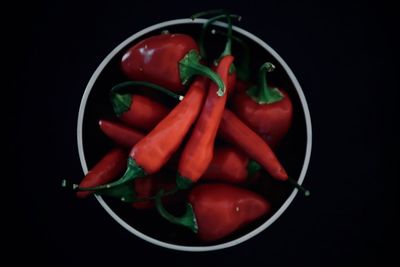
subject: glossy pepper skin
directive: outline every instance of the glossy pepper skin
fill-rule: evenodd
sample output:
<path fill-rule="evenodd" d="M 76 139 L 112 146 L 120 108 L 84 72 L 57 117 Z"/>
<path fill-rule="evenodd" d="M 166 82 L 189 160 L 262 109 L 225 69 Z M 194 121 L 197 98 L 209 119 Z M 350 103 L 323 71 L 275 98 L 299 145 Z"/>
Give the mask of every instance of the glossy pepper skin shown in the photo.
<path fill-rule="evenodd" d="M 130 157 L 135 159 L 136 163 L 144 169 L 146 173 L 150 174 L 155 173 L 160 170 L 162 166 L 166 163 L 182 142 L 185 136 L 194 122 L 197 118 L 203 104 L 206 91 L 207 81 L 205 77 L 198 77 L 192 84 L 185 98 L 147 135 L 134 146 L 130 153 Z"/>
<path fill-rule="evenodd" d="M 135 145 L 137 142 L 145 137 L 145 134 L 137 130 L 131 128 L 120 123 L 115 122 L 103 119 L 99 120 L 99 126 L 103 133 L 117 144 L 128 149 Z"/>
<path fill-rule="evenodd" d="M 214 148 L 214 155 L 207 169 L 201 179 L 219 181 L 223 181 L 233 183 L 243 183 L 260 169 L 255 162 L 250 161 L 247 156 L 233 146 L 218 147 L 220 146 Z M 129 149 L 145 136 L 145 134 L 119 123 L 109 121 L 104 119 L 99 121 L 101 130 L 115 143 Z M 171 158 L 171 160 L 167 163 L 166 167 L 176 170 L 180 155 L 177 151 Z M 148 182 L 137 182 L 145 184 Z"/>
<path fill-rule="evenodd" d="M 79 186 L 84 187 L 92 187 L 97 186 L 108 183 L 116 179 L 122 174 L 125 169 L 127 160 L 126 159 L 128 154 L 125 150 L 118 148 L 114 148 L 107 153 L 93 168 L 91 168 L 80 183 Z M 80 191 L 75 194 L 80 198 L 84 198 L 88 196 L 93 193 L 90 191 Z"/>
<path fill-rule="evenodd" d="M 163 105 L 157 102 L 149 100 L 147 97 L 135 94 L 132 94 L 129 109 L 119 114 L 118 118 L 123 122 L 129 125 L 139 129 L 147 131 L 151 130 L 169 113 L 169 109 Z"/>
<path fill-rule="evenodd" d="M 131 184 L 135 179 L 157 173 L 168 161 L 175 151 L 177 150 L 183 139 L 198 116 L 205 96 L 205 91 L 208 81 L 205 77 L 198 77 L 191 85 L 186 97 L 177 105 L 172 110 L 164 119 L 160 121 L 154 129 L 132 147 L 129 153 L 126 170 L 122 177 L 117 180 L 110 183 L 95 187 L 79 187 L 74 189 L 81 191 L 94 191 L 98 194 L 111 196 L 119 199 L 124 202 L 135 202 L 136 196 Z"/>
<path fill-rule="evenodd" d="M 250 162 L 248 157 L 237 149 L 233 147 L 229 146 L 219 147 L 215 148 L 213 157 L 207 169 L 204 173 L 201 178 L 203 180 L 209 180 L 233 183 L 242 183 L 246 181 L 249 175 L 248 167 Z"/>
<path fill-rule="evenodd" d="M 233 113 L 227 109 L 225 109 L 221 122 L 219 130 L 219 136 L 231 143 L 235 145 L 248 155 L 251 158 L 261 165 L 275 179 L 284 181 L 288 180 L 288 175 L 271 148 L 259 135 L 252 130 Z"/>
<path fill-rule="evenodd" d="M 220 96 L 216 95 L 217 90 L 216 85 L 212 83 L 209 88 L 207 96 L 199 117 L 196 123 L 192 133 L 182 153 L 178 168 L 178 176 L 177 183 L 184 188 L 188 182 L 196 182 L 201 177 L 208 167 L 213 157 L 214 143 L 227 98 L 227 94 Z M 217 68 L 217 72 L 225 83 L 228 84 L 229 69 L 234 59 L 233 57 L 228 55 L 223 57 L 219 63 Z"/>
<path fill-rule="evenodd" d="M 162 190 L 157 194 L 156 201 L 156 206 L 158 211 L 161 216 L 172 223 L 187 227 L 197 234 L 198 238 L 204 242 L 211 242 L 216 241 L 228 236 L 252 222 L 268 214 L 272 208 L 268 201 L 261 196 L 252 191 L 239 187 L 227 184 L 218 183 L 212 184 L 200 184 L 195 186 L 191 191 L 189 195 L 185 214 L 180 217 L 176 217 L 168 212 L 163 206 L 161 200 Z"/>
<path fill-rule="evenodd" d="M 250 86 L 244 90 L 238 90 L 238 93 L 233 97 L 232 102 L 233 111 L 252 129 L 260 135 L 270 146 L 275 147 L 277 146 L 287 133 L 291 125 L 293 111 L 291 99 L 287 93 L 281 88 L 269 87 L 265 79 L 266 71 L 270 71 L 274 68 L 272 64 L 268 62 L 261 67 L 259 77 L 260 81 L 258 85 L 254 86 Z"/>
<path fill-rule="evenodd" d="M 198 237 L 203 241 L 209 242 L 218 240 L 229 235 L 250 223 L 269 213 L 271 208 L 269 203 L 261 196 L 251 191 L 241 188 L 226 184 L 203 184 L 195 187 L 191 192 L 189 196 L 189 201 L 193 208 L 198 227 Z"/>
<path fill-rule="evenodd" d="M 248 157 L 257 162 L 275 178 L 278 180 L 287 180 L 288 176 L 286 172 L 269 145 L 254 131 L 251 129 L 240 119 L 232 112 L 225 107 L 217 135 L 223 139 L 229 140 L 231 144 L 241 149 Z M 229 91 L 229 84 L 228 89 Z"/>
<path fill-rule="evenodd" d="M 124 74 L 131 79 L 151 82 L 169 89 L 174 92 L 182 93 L 186 91 L 185 86 L 191 77 L 198 74 L 205 75 L 219 84 L 220 89 L 225 90 L 224 86 L 217 75 L 200 63 L 200 56 L 198 52 L 199 48 L 193 38 L 184 34 L 160 34 L 145 39 L 129 48 L 122 58 L 121 67 Z"/>

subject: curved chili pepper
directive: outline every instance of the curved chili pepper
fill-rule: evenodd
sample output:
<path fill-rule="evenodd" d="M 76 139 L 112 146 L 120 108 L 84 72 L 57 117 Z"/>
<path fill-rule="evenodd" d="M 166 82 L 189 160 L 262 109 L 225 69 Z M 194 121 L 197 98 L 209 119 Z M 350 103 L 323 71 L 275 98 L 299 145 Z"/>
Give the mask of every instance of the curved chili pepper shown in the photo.
<path fill-rule="evenodd" d="M 251 160 L 244 154 L 237 149 L 230 146 L 224 147 L 217 147 L 215 148 L 213 157 L 207 169 L 202 176 L 201 179 L 206 180 L 222 181 L 232 183 L 241 183 L 245 182 L 248 178 L 253 176 L 260 170 L 260 166 L 255 162 Z"/>
<path fill-rule="evenodd" d="M 178 170 L 177 183 L 178 187 L 185 188 L 191 183 L 195 182 L 203 175 L 211 161 L 213 156 L 213 150 L 215 138 L 226 102 L 227 95 L 220 97 L 215 92 L 216 89 L 214 84 L 211 84 L 208 94 L 200 115 L 196 123 L 190 138 L 185 146 L 179 162 Z M 229 74 L 229 68 L 233 61 L 233 56 L 224 56 L 220 62 L 217 69 L 217 73 L 220 75 L 224 82 L 227 82 Z"/>
<path fill-rule="evenodd" d="M 186 213 L 181 217 L 176 217 L 171 214 L 162 206 L 161 199 L 162 191 L 157 195 L 156 202 L 157 209 L 162 217 L 173 223 L 187 227 L 197 234 L 200 240 L 207 242 L 215 241 L 228 236 L 238 230 L 262 217 L 267 215 L 271 211 L 271 206 L 268 201 L 261 196 L 249 190 L 226 184 L 201 184 L 193 188 L 190 193 Z"/>
<path fill-rule="evenodd" d="M 125 169 L 127 160 L 126 159 L 128 153 L 122 149 L 118 148 L 114 148 L 107 153 L 93 168 L 91 168 L 80 183 L 79 186 L 82 187 L 91 187 L 100 185 L 108 183 L 115 179 L 122 174 Z M 84 198 L 90 195 L 93 192 L 87 191 L 80 191 L 75 194 L 80 198 Z"/>
<path fill-rule="evenodd" d="M 132 148 L 137 142 L 145 137 L 145 134 L 122 124 L 103 119 L 99 121 L 99 126 L 103 133 L 117 144 L 127 148 Z M 155 116 L 154 118 L 150 118 L 151 121 L 159 119 Z M 161 117 L 158 122 L 162 119 Z M 146 102 L 149 100 L 145 100 Z"/>
<path fill-rule="evenodd" d="M 122 70 L 127 76 L 133 80 L 140 80 L 152 82 L 176 92 L 185 92 L 185 87 L 193 76 L 198 75 L 202 75 L 207 77 L 217 84 L 219 89 L 218 94 L 223 95 L 225 91 L 225 86 L 221 79 L 211 69 L 200 63 L 200 57 L 197 44 L 190 36 L 183 34 L 162 34 L 147 38 L 134 45 L 123 55 L 121 63 Z"/>
<path fill-rule="evenodd" d="M 203 77 L 198 77 L 191 85 L 186 97 L 161 121 L 157 125 L 150 133 L 133 146 L 129 154 L 128 162 L 125 174 L 121 178 L 114 182 L 95 187 L 78 187 L 77 190 L 84 191 L 94 191 L 98 194 L 120 198 L 124 202 L 132 202 L 136 198 L 135 193 L 131 184 L 136 178 L 154 174 L 160 170 L 178 148 L 186 134 L 197 117 L 201 109 L 205 95 L 205 89 L 209 80 Z"/>
<path fill-rule="evenodd" d="M 163 105 L 157 102 L 153 101 L 148 101 L 147 97 L 135 94 L 129 95 L 130 99 L 126 94 L 124 95 L 112 94 L 111 99 L 113 106 L 120 105 L 123 100 L 128 102 L 124 104 L 128 107 L 126 111 L 119 112 L 118 107 L 115 113 L 120 120 L 129 125 L 142 130 L 150 130 L 154 128 L 157 124 L 160 121 L 169 113 L 169 109 Z"/>
<path fill-rule="evenodd" d="M 230 111 L 225 108 L 222 118 L 219 130 L 220 136 L 225 140 L 237 146 L 247 154 L 251 158 L 257 162 L 262 166 L 275 178 L 283 181 L 288 180 L 288 176 L 285 170 L 268 144 L 257 134 L 252 130 Z"/>
<path fill-rule="evenodd" d="M 261 168 L 256 162 L 251 160 L 236 148 L 235 147 L 227 146 L 221 147 L 219 146 L 214 148 L 214 155 L 207 169 L 201 179 L 210 180 L 223 181 L 235 183 L 241 183 L 246 181 L 248 177 L 253 177 L 256 172 Z M 99 122 L 101 130 L 112 140 L 116 143 L 126 148 L 130 148 L 146 135 L 120 123 L 108 121 L 103 119 Z M 180 153 L 176 152 L 171 158 L 166 165 L 170 169 L 176 170 L 178 163 L 179 163 Z M 152 101 L 151 98 L 145 101 Z"/>
<path fill-rule="evenodd" d="M 267 62 L 261 66 L 259 76 L 259 85 L 250 87 L 247 91 L 238 92 L 232 100 L 233 111 L 251 128 L 256 132 L 269 144 L 274 147 L 280 142 L 287 133 L 291 124 L 293 111 L 292 108 L 292 103 L 287 93 L 282 89 L 268 86 L 266 79 L 266 71 L 270 72 L 275 68 L 273 64 Z"/>

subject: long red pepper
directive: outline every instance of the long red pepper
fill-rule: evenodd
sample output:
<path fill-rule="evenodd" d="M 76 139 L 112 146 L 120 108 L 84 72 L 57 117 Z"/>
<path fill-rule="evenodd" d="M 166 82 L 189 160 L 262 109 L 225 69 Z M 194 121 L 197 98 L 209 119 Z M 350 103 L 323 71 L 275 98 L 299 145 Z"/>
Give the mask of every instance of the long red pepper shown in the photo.
<path fill-rule="evenodd" d="M 190 138 L 185 146 L 180 159 L 178 167 L 177 184 L 178 188 L 186 188 L 192 183 L 197 181 L 207 169 L 213 157 L 214 143 L 217 132 L 227 99 L 227 94 L 220 96 L 214 93 L 218 89 L 215 84 L 211 84 L 209 90 L 207 97 L 198 120 L 196 123 Z M 231 68 L 234 58 L 231 54 L 231 45 L 232 25 L 230 15 L 226 14 L 228 22 L 228 36 L 225 48 L 217 63 L 216 71 L 226 85 L 233 87 L 236 74 L 230 75 Z"/>
<path fill-rule="evenodd" d="M 276 179 L 284 181 L 288 179 L 288 176 L 285 170 L 268 144 L 257 134 L 246 125 L 235 115 L 230 111 L 226 109 L 222 117 L 219 133 L 222 138 L 234 144 L 244 151 L 251 158 L 257 162 L 262 166 Z"/>
<path fill-rule="evenodd" d="M 94 191 L 98 194 L 111 196 L 119 198 L 125 202 L 130 202 L 134 201 L 136 197 L 131 182 L 138 177 L 154 174 L 162 168 L 172 155 L 178 148 L 186 134 L 197 117 L 202 107 L 208 82 L 207 78 L 201 77 L 197 77 L 191 85 L 186 97 L 146 136 L 133 146 L 129 154 L 128 162 L 126 172 L 121 178 L 114 182 L 96 187 L 78 187 L 77 190 L 84 191 Z"/>
<path fill-rule="evenodd" d="M 139 141 L 145 137 L 145 134 L 141 132 L 126 126 L 120 123 L 114 122 L 107 120 L 103 119 L 99 121 L 99 126 L 103 133 L 117 144 L 126 148 L 131 148 Z"/>
<path fill-rule="evenodd" d="M 201 179 L 218 181 L 223 181 L 233 183 L 242 183 L 248 180 L 248 178 L 253 177 L 255 173 L 257 173 L 261 166 L 254 161 L 249 159 L 243 152 L 232 146 L 218 146 L 214 148 L 213 157 L 207 169 L 202 176 Z M 114 122 L 102 119 L 99 123 L 101 130 L 115 143 L 127 148 L 130 148 L 145 136 L 143 133 L 117 122 Z M 166 166 L 176 170 L 179 161 L 180 153 L 176 152 Z M 146 185 L 144 181 L 139 183 Z M 145 101 L 152 101 L 150 98 Z"/>
<path fill-rule="evenodd" d="M 198 120 L 196 123 L 190 138 L 185 146 L 179 163 L 177 183 L 179 187 L 183 186 L 184 189 L 188 183 L 195 182 L 201 177 L 206 170 L 213 157 L 214 142 L 225 105 L 227 95 L 220 97 L 215 93 L 217 89 L 213 84 L 210 85 L 207 97 Z M 233 61 L 233 56 L 225 56 L 220 62 L 217 69 L 217 72 L 226 84 L 229 73 L 229 68 Z"/>
<path fill-rule="evenodd" d="M 80 183 L 79 186 L 82 187 L 91 187 L 100 185 L 108 183 L 115 179 L 122 174 L 125 169 L 127 160 L 126 159 L 128 154 L 125 150 L 118 148 L 114 148 L 107 153 L 93 168 L 91 168 Z M 87 191 L 80 191 L 76 193 L 79 198 L 84 198 L 90 195 L 93 192 Z"/>

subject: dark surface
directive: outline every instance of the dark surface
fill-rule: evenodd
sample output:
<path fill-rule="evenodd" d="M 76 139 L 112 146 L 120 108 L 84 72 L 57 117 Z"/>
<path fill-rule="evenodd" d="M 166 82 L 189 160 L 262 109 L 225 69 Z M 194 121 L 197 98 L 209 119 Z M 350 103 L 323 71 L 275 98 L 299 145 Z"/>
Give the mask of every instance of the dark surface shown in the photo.
<path fill-rule="evenodd" d="M 14 49 L 4 51 L 11 74 L 4 79 L 11 81 L 11 86 L 3 90 L 10 92 L 5 120 L 16 131 L 7 130 L 6 149 L 11 168 L 12 196 L 4 205 L 10 212 L 11 224 L 9 248 L 18 253 L 14 261 L 26 261 L 44 266 L 109 266 L 166 263 L 173 265 L 282 266 L 381 266 L 384 261 L 396 260 L 391 241 L 395 241 L 395 217 L 398 212 L 398 172 L 394 164 L 399 162 L 398 149 L 394 125 L 399 123 L 394 114 L 398 93 L 397 39 L 398 30 L 394 7 L 381 1 L 375 3 L 360 1 L 343 4 L 290 4 L 285 1 L 258 2 L 220 1 L 218 6 L 199 1 L 190 5 L 175 1 L 166 1 L 162 4 L 146 1 L 96 3 L 85 5 L 68 2 L 47 1 L 38 4 L 16 5 L 11 8 L 13 20 L 4 22 L 10 35 L 5 44 Z M 299 81 L 309 104 L 313 127 L 313 147 L 310 166 L 304 185 L 312 191 L 312 196 L 307 199 L 298 195 L 282 217 L 269 228 L 256 237 L 234 248 L 208 253 L 185 253 L 160 248 L 145 242 L 126 231 L 109 217 L 93 198 L 82 201 L 76 200 L 74 196 L 60 189 L 60 179 L 72 177 L 76 180 L 83 175 L 79 161 L 76 140 L 76 127 L 79 104 L 86 84 L 99 63 L 119 43 L 134 33 L 152 24 L 172 19 L 187 17 L 193 13 L 216 7 L 224 7 L 243 16 L 240 26 L 263 39 L 279 53 L 292 69 Z"/>

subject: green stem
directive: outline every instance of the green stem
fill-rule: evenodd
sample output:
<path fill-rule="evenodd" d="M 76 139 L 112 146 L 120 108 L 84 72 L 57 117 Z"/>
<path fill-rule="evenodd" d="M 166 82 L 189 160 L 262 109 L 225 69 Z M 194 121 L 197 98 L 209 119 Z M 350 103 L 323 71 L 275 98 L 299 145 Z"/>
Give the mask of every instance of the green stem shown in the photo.
<path fill-rule="evenodd" d="M 226 10 L 222 9 L 216 9 L 207 11 L 199 12 L 191 16 L 191 19 L 194 20 L 194 19 L 206 16 L 218 14 L 225 14 L 226 12 Z"/>
<path fill-rule="evenodd" d="M 270 62 L 266 62 L 260 67 L 259 74 L 259 84 L 248 89 L 247 93 L 253 100 L 259 104 L 271 104 L 279 101 L 283 99 L 284 95 L 280 92 L 278 88 L 269 87 L 267 83 L 266 73 L 274 70 L 275 66 Z"/>
<path fill-rule="evenodd" d="M 192 205 L 188 203 L 186 205 L 186 210 L 185 214 L 180 217 L 175 216 L 170 213 L 163 207 L 161 199 L 164 193 L 164 190 L 160 190 L 158 194 L 156 196 L 156 206 L 158 211 L 161 216 L 170 222 L 179 225 L 181 225 L 188 228 L 194 232 L 195 233 L 199 232 L 198 231 L 198 227 L 195 215 L 193 209 Z"/>
<path fill-rule="evenodd" d="M 293 178 L 289 177 L 288 178 L 288 182 L 300 191 L 306 196 L 310 196 L 310 191 L 306 189 L 302 186 L 297 183 Z"/>
<path fill-rule="evenodd" d="M 129 157 L 126 171 L 123 176 L 119 179 L 113 182 L 106 184 L 94 187 L 81 187 L 74 184 L 72 185 L 72 189 L 78 191 L 94 191 L 95 194 L 101 195 L 105 195 L 117 198 L 124 202 L 133 202 L 136 198 L 136 194 L 134 190 L 133 182 L 136 178 L 146 176 L 146 174 L 142 168 L 130 157 Z M 67 182 L 63 181 L 62 185 L 65 187 L 67 186 Z"/>
<path fill-rule="evenodd" d="M 230 19 L 235 18 L 239 20 L 241 17 L 241 16 L 233 14 L 231 15 L 226 13 L 226 14 L 219 15 L 207 20 L 207 22 L 203 24 L 199 39 L 199 44 L 200 54 L 202 58 L 206 59 L 207 55 L 206 54 L 204 42 L 206 32 L 209 26 L 216 21 L 225 18 Z M 230 49 L 226 47 L 229 46 L 231 46 L 231 44 L 228 44 L 229 41 L 229 43 L 231 42 L 229 38 L 228 39 L 227 44 L 226 43 L 225 50 Z M 225 36 L 228 36 L 228 34 L 225 34 Z"/>
<path fill-rule="evenodd" d="M 193 183 L 193 181 L 183 176 L 182 176 L 178 173 L 176 177 L 176 184 L 179 189 L 188 189 Z"/>
<path fill-rule="evenodd" d="M 238 78 L 242 81 L 248 81 L 250 78 L 250 49 L 248 45 L 240 38 L 236 36 L 232 35 L 231 37 L 233 41 L 237 42 L 238 43 L 243 47 L 244 51 L 242 62 L 240 66 L 237 66 L 237 72 Z M 219 30 L 213 29 L 212 32 L 214 34 L 219 34 L 225 36 L 227 36 L 227 34 Z"/>
<path fill-rule="evenodd" d="M 200 63 L 201 58 L 199 54 L 196 50 L 191 50 L 179 63 L 180 75 L 182 82 L 184 85 L 188 83 L 191 78 L 196 75 L 200 75 L 208 77 L 212 81 L 217 84 L 218 88 L 217 94 L 220 96 L 224 95 L 225 91 L 226 91 L 226 87 L 220 76 L 208 67 Z"/>
<path fill-rule="evenodd" d="M 112 104 L 114 111 L 117 116 L 121 116 L 122 114 L 130 109 L 132 98 L 130 94 L 121 94 L 117 92 L 128 87 L 141 86 L 154 89 L 170 96 L 180 101 L 183 97 L 174 93 L 167 89 L 158 85 L 151 83 L 143 81 L 125 81 L 127 82 L 122 82 L 112 87 L 110 92 L 110 96 Z"/>

